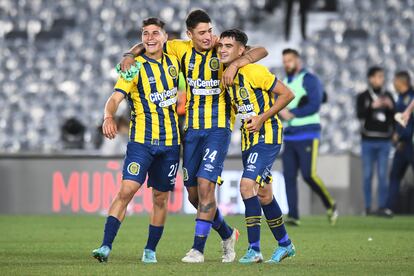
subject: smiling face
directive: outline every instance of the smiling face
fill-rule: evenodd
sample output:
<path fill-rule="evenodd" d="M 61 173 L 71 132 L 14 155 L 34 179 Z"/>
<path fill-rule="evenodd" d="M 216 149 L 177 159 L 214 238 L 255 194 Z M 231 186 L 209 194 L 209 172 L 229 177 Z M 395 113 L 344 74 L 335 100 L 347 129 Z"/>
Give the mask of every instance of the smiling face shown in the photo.
<path fill-rule="evenodd" d="M 229 64 L 242 55 L 245 49 L 245 47 L 240 43 L 235 40 L 235 38 L 231 37 L 223 37 L 219 39 L 218 49 L 217 47 L 219 58 L 221 63 L 227 65 Z"/>
<path fill-rule="evenodd" d="M 146 54 L 153 56 L 158 54 L 162 54 L 163 48 L 164 43 L 167 41 L 167 35 L 164 30 L 160 27 L 156 25 L 147 25 L 142 28 L 142 41 L 144 45 Z"/>
<path fill-rule="evenodd" d="M 194 47 L 199 51 L 205 51 L 210 50 L 213 46 L 213 39 L 212 24 L 210 23 L 197 23 L 196 27 L 186 31 L 188 36 L 193 42 Z"/>

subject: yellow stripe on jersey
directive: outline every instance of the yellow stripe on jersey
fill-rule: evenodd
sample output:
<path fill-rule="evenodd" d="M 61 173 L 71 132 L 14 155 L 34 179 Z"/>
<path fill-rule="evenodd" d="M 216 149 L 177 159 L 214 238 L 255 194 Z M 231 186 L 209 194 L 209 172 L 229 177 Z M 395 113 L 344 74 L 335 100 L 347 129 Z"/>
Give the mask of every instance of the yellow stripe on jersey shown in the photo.
<path fill-rule="evenodd" d="M 277 115 L 267 120 L 260 131 L 256 133 L 251 133 L 246 130 L 247 119 L 250 117 L 262 114 L 268 110 L 273 106 L 275 100 L 272 91 L 277 82 L 277 78 L 272 74 L 268 70 L 266 67 L 256 64 L 249 64 L 239 69 L 234 81 L 234 85 L 227 90 L 228 94 L 231 99 L 232 104 L 242 119 L 241 133 L 242 137 L 242 151 L 244 151 L 263 140 L 264 143 L 269 144 L 282 144 L 282 125 Z"/>
<path fill-rule="evenodd" d="M 127 97 L 131 108 L 130 140 L 140 143 L 171 146 L 180 144 L 178 120 L 178 116 L 176 112 L 177 90 L 177 81 L 179 69 L 179 64 L 176 58 L 164 54 L 160 60 L 154 60 L 144 55 L 139 56 L 135 59 L 143 64 L 137 76 L 133 80 L 129 82 L 120 77 L 115 86 L 114 91 L 123 93 Z"/>
<path fill-rule="evenodd" d="M 216 127 L 233 129 L 234 115 L 231 109 L 230 101 L 220 82 L 223 70 L 223 67 L 218 59 L 216 49 L 203 52 L 197 52 L 193 46 L 192 41 L 176 40 L 171 40 L 166 43 L 164 49 L 166 53 L 176 56 L 180 63 L 182 71 L 186 79 L 187 96 L 186 109 L 186 127 L 196 129 L 208 129 Z"/>

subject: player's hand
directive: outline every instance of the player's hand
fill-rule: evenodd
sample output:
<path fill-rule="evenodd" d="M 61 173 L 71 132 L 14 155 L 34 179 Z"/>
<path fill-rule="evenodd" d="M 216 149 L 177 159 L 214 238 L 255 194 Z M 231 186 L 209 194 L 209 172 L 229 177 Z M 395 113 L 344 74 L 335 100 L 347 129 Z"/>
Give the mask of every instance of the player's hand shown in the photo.
<path fill-rule="evenodd" d="M 116 123 L 112 117 L 107 117 L 106 119 L 105 117 L 102 127 L 103 134 L 106 138 L 110 139 L 114 139 L 116 135 L 118 132 Z"/>
<path fill-rule="evenodd" d="M 394 105 L 392 101 L 388 97 L 384 97 L 382 100 L 382 105 L 387 108 L 389 109 L 393 109 Z"/>
<path fill-rule="evenodd" d="M 381 99 L 377 99 L 375 100 L 371 103 L 371 107 L 374 109 L 377 109 L 382 107 L 383 105 L 383 101 Z"/>
<path fill-rule="evenodd" d="M 406 111 L 401 114 L 401 119 L 403 123 L 403 126 L 406 127 L 410 118 L 411 114 L 411 112 Z"/>
<path fill-rule="evenodd" d="M 249 132 L 256 133 L 254 132 L 259 132 L 263 125 L 263 119 L 262 115 L 257 115 L 259 116 L 254 116 L 247 119 L 247 123 L 246 128 Z"/>
<path fill-rule="evenodd" d="M 408 112 L 408 114 L 397 112 L 394 116 L 395 121 L 405 128 L 406 127 L 408 123 L 409 117 L 410 116 Z"/>
<path fill-rule="evenodd" d="M 280 116 L 283 120 L 288 121 L 294 118 L 295 117 L 294 114 L 287 109 L 286 108 L 282 110 L 279 113 Z"/>
<path fill-rule="evenodd" d="M 227 67 L 223 73 L 222 78 L 222 83 L 226 88 L 233 85 L 233 82 L 238 69 L 238 67 L 234 64 L 232 63 Z"/>
<path fill-rule="evenodd" d="M 125 72 L 125 71 L 129 70 L 131 66 L 135 64 L 135 59 L 129 56 L 125 56 L 125 58 L 124 56 L 120 63 L 121 69 L 121 70 Z"/>

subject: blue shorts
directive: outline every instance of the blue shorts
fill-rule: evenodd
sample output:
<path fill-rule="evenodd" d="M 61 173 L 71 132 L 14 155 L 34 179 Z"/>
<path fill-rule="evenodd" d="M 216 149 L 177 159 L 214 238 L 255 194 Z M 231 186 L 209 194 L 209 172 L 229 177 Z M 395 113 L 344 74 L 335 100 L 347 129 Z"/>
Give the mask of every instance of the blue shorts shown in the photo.
<path fill-rule="evenodd" d="M 245 178 L 251 179 L 255 181 L 262 186 L 265 183 L 269 183 L 271 180 L 271 169 L 276 158 L 279 153 L 281 148 L 281 144 L 265 144 L 264 142 L 260 142 L 247 150 L 242 152 L 242 158 L 244 171 L 242 177 Z"/>
<path fill-rule="evenodd" d="M 186 187 L 197 186 L 197 178 L 200 177 L 220 185 L 222 183 L 221 174 L 224 166 L 224 162 L 230 142 L 231 136 L 231 131 L 226 128 L 216 128 L 199 130 L 190 128 L 185 132 L 183 147 L 183 173 L 184 183 Z"/>
<path fill-rule="evenodd" d="M 179 145 L 173 146 L 163 146 L 143 144 L 135 142 L 129 142 L 127 146 L 127 151 L 123 168 L 123 180 L 132 180 L 141 184 L 143 184 L 148 174 L 148 179 L 147 186 L 152 187 L 157 190 L 163 192 L 174 191 L 175 180 L 179 164 L 180 147 Z"/>

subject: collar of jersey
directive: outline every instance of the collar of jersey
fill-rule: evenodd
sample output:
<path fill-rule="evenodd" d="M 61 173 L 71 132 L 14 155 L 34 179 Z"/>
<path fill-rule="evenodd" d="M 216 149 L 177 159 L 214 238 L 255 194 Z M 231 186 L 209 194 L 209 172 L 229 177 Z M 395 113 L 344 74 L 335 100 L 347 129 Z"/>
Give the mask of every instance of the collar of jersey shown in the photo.
<path fill-rule="evenodd" d="M 206 51 L 203 52 L 205 53 L 197 51 L 193 45 L 193 48 L 194 52 L 198 54 L 203 56 L 207 56 L 210 51 L 211 50 L 213 49 L 211 49 Z"/>
<path fill-rule="evenodd" d="M 164 54 L 164 52 L 161 59 L 161 62 L 158 61 L 154 59 L 148 57 L 147 55 L 143 54 L 141 55 L 143 59 L 144 58 L 146 61 L 162 65 L 163 64 Z"/>

